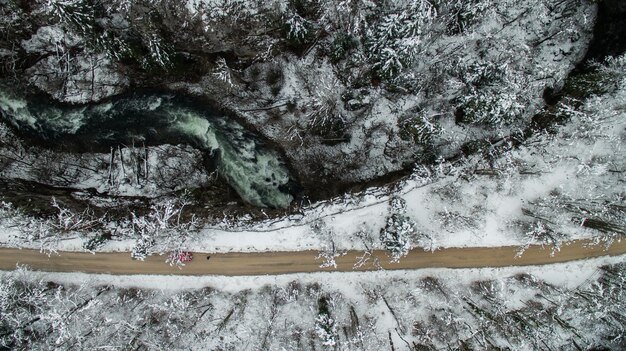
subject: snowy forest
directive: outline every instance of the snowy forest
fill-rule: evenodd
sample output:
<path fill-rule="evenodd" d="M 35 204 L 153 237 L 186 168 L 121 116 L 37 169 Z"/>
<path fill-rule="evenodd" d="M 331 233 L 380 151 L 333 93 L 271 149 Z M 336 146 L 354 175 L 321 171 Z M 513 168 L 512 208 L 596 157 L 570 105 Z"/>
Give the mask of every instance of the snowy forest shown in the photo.
<path fill-rule="evenodd" d="M 183 290 L 153 289 L 108 285 L 101 281 L 79 284 L 57 283 L 33 276 L 23 269 L 2 276 L 0 284 L 0 347 L 7 349 L 75 350 L 80 349 L 151 350 L 175 349 L 190 350 L 616 350 L 623 349 L 626 271 L 623 262 L 589 268 L 590 261 L 573 267 L 561 267 L 547 276 L 538 268 L 530 268 L 530 272 L 461 270 L 395 275 L 377 272 L 375 278 L 359 275 L 343 277 L 339 283 L 316 277 L 297 276 L 269 283 L 239 284 L 226 290 L 214 288 L 225 282 L 215 281 L 213 286 Z"/>
<path fill-rule="evenodd" d="M 15 261 L 0 270 L 0 350 L 491 350 L 621 350 L 626 348 L 625 255 L 532 267 L 384 270 L 378 259 L 383 251 L 385 265 L 404 262 L 410 255 L 456 249 L 516 247 L 510 265 L 534 247 L 545 247 L 553 258 L 577 243 L 617 251 L 626 236 L 626 1 L 611 0 L 0 0 L 0 249 L 34 250 L 42 257 L 120 252 L 139 265 L 151 257 L 163 257 L 164 275 L 117 276 L 105 266 L 99 274 L 44 272 Z M 227 276 L 173 277 L 185 271 L 185 262 L 216 254 L 305 252 L 316 252 L 311 258 L 320 272 L 276 275 L 269 264 L 264 276 Z M 361 253 L 351 267 L 374 267 L 368 272 L 340 272 L 337 261 L 354 251 Z"/>

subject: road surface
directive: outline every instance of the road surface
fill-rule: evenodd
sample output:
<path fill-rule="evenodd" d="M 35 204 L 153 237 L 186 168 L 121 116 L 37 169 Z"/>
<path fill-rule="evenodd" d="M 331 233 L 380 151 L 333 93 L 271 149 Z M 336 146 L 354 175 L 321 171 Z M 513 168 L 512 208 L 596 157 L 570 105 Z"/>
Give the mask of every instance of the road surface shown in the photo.
<path fill-rule="evenodd" d="M 382 268 L 387 270 L 441 267 L 450 268 L 471 268 L 517 266 L 549 264 L 602 256 L 626 254 L 626 239 L 613 244 L 607 251 L 603 246 L 591 245 L 589 241 L 572 241 L 565 245 L 552 258 L 550 249 L 539 246 L 530 246 L 521 257 L 515 258 L 518 247 L 452 248 L 441 249 L 431 253 L 420 250 L 413 250 L 398 263 L 391 263 L 385 251 L 374 251 L 362 266 L 355 267 L 355 263 L 365 254 L 360 251 L 349 251 L 344 255 L 336 258 L 337 267 L 319 268 L 322 261 L 316 258 L 318 251 L 279 252 L 255 253 L 194 253 L 194 259 L 181 269 L 172 267 L 165 263 L 166 256 L 152 256 L 143 261 L 132 260 L 129 252 L 117 253 L 103 253 L 61 252 L 49 256 L 36 250 L 24 249 L 0 248 L 0 270 L 13 270 L 17 264 L 26 265 L 35 270 L 59 272 L 74 272 L 120 274 L 203 275 L 225 275 L 229 276 L 248 275 L 269 275 L 308 272 L 331 271 L 364 271 Z M 210 260 L 205 259 L 210 254 Z"/>

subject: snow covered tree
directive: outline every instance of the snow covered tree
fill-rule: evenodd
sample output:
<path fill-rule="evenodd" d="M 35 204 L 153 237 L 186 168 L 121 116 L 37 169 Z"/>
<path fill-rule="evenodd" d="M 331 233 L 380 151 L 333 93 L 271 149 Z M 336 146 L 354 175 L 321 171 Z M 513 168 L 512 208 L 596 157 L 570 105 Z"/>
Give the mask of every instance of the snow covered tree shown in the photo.
<path fill-rule="evenodd" d="M 436 120 L 436 116 L 428 116 L 421 110 L 417 109 L 416 111 L 410 111 L 410 114 L 404 118 L 399 119 L 398 123 L 400 128 L 400 137 L 406 140 L 413 140 L 415 143 L 423 145 L 430 145 L 436 137 L 440 136 L 443 132 L 443 128 L 441 126 Z"/>
<path fill-rule="evenodd" d="M 415 59 L 425 35 L 425 29 L 437 16 L 437 9 L 428 0 L 420 0 L 412 3 L 408 8 L 383 14 L 376 22 L 371 24 L 366 33 L 365 45 L 368 57 L 378 75 L 383 78 L 392 79 L 405 69 L 411 66 Z"/>
<path fill-rule="evenodd" d="M 95 25 L 95 14 L 93 5 L 89 2 L 84 0 L 48 0 L 44 7 L 49 13 L 51 15 L 57 18 L 60 23 L 69 27 L 68 29 L 75 30 L 77 33 L 90 35 Z"/>
<path fill-rule="evenodd" d="M 29 38 L 33 29 L 28 21 L 29 17 L 27 13 L 21 7 L 19 1 L 4 1 L 0 7 L 0 33 L 4 33 L 0 38 L 0 66 L 0 76 L 10 77 L 15 75 L 18 64 L 18 54 L 17 50 L 20 46 L 20 42 Z"/>
<path fill-rule="evenodd" d="M 308 44 L 310 44 L 315 36 L 316 28 L 316 23 L 309 19 L 310 15 L 311 5 L 296 4 L 289 7 L 289 8 L 279 21 L 280 21 L 281 26 L 286 45 L 298 54 L 302 54 L 308 48 Z"/>
<path fill-rule="evenodd" d="M 183 218 L 183 210 L 188 203 L 184 200 L 180 201 L 170 200 L 151 205 L 151 212 L 146 215 L 139 215 L 131 213 L 132 218 L 130 227 L 122 231 L 130 232 L 130 236 L 136 238 L 136 243 L 131 252 L 131 258 L 142 260 L 154 252 L 161 252 L 171 250 L 178 250 L 191 233 L 195 231 L 198 224 L 194 215 L 188 219 Z"/>
<path fill-rule="evenodd" d="M 522 95 L 526 92 L 522 90 L 523 82 L 518 82 L 509 67 L 509 63 L 503 62 L 466 61 L 461 60 L 456 69 L 458 75 L 466 85 L 466 92 L 458 98 L 456 116 L 458 122 L 501 126 L 512 122 L 519 118 L 525 110 L 527 103 Z"/>
<path fill-rule="evenodd" d="M 408 253 L 411 247 L 410 237 L 416 233 L 416 225 L 410 218 L 405 215 L 406 211 L 406 201 L 399 197 L 393 197 L 390 202 L 390 210 L 391 214 L 387 218 L 385 227 L 380 231 L 380 239 L 386 249 L 390 252 L 392 262 L 396 262 Z"/>
<path fill-rule="evenodd" d="M 97 218 L 89 208 L 87 208 L 81 213 L 77 213 L 67 208 L 61 206 L 53 196 L 52 201 L 52 207 L 57 211 L 56 218 L 52 223 L 52 227 L 61 233 L 65 233 L 77 231 L 84 231 L 97 229 L 102 222 L 102 218 Z"/>
<path fill-rule="evenodd" d="M 337 332 L 335 320 L 331 317 L 330 310 L 330 306 L 329 306 L 331 302 L 329 298 L 324 296 L 318 300 L 318 313 L 317 317 L 315 321 L 315 331 L 321 341 L 323 346 L 328 349 L 333 349 L 337 343 Z"/>
<path fill-rule="evenodd" d="M 567 239 L 566 235 L 558 231 L 553 230 L 552 228 L 555 223 L 548 220 L 548 219 L 540 217 L 527 210 L 522 210 L 525 214 L 535 218 L 535 220 L 525 225 L 524 232 L 523 234 L 527 242 L 519 248 L 516 254 L 516 257 L 521 257 L 526 249 L 532 245 L 540 244 L 541 245 L 545 245 L 551 248 L 551 255 L 553 255 L 560 250 L 562 243 Z"/>
<path fill-rule="evenodd" d="M 323 247 L 316 258 L 316 260 L 321 260 L 320 268 L 326 268 L 328 267 L 337 268 L 336 258 L 345 255 L 345 252 L 341 252 L 336 248 L 333 236 L 332 230 L 328 228 L 324 222 L 319 220 L 311 224 L 310 228 L 312 232 L 316 235 L 321 242 Z"/>
<path fill-rule="evenodd" d="M 309 30 L 310 24 L 306 20 L 296 13 L 289 17 L 285 21 L 285 25 L 286 35 L 287 39 L 291 40 L 297 43 L 302 43 L 309 34 L 310 28 Z"/>
<path fill-rule="evenodd" d="M 17 271 L 0 279 L 0 348 L 9 350 L 10 349 L 26 348 L 32 339 L 36 337 L 36 333 L 34 333 L 36 327 L 35 323 L 42 317 L 38 316 L 46 302 L 46 287 L 41 282 L 37 283 L 30 283 L 24 282 L 18 277 L 21 273 Z"/>
<path fill-rule="evenodd" d="M 234 87 L 234 82 L 233 84 L 231 70 L 228 66 L 224 58 L 219 58 L 216 63 L 216 66 L 213 71 L 213 75 L 220 81 L 224 83 L 228 88 Z"/>
<path fill-rule="evenodd" d="M 172 58 L 174 50 L 173 46 L 167 42 L 157 33 L 151 33 L 143 38 L 146 47 L 148 51 L 147 55 L 142 57 L 140 62 L 141 62 L 142 67 L 147 68 L 154 66 L 159 67 L 164 69 L 168 69 L 172 67 Z"/>
<path fill-rule="evenodd" d="M 131 250 L 131 258 L 133 259 L 142 261 L 146 259 L 150 253 L 150 249 L 154 244 L 154 240 L 151 238 L 146 236 L 142 236 L 138 238 L 135 244 Z"/>
<path fill-rule="evenodd" d="M 343 103 L 341 97 L 345 89 L 341 82 L 333 75 L 322 75 L 314 88 L 315 91 L 310 104 L 311 109 L 309 126 L 314 127 L 324 127 L 339 122 L 345 121 L 346 112 L 343 108 Z"/>
<path fill-rule="evenodd" d="M 519 96 L 514 92 L 508 92 L 492 89 L 486 89 L 480 90 L 473 88 L 459 99 L 461 105 L 457 113 L 457 120 L 466 123 L 484 124 L 498 126 L 511 122 L 520 117 L 525 107 L 521 102 Z"/>
<path fill-rule="evenodd" d="M 452 35 L 462 34 L 470 30 L 473 25 L 480 20 L 486 11 L 492 6 L 491 1 L 477 0 L 454 0 L 441 3 L 445 6 L 446 28 L 447 34 Z"/>

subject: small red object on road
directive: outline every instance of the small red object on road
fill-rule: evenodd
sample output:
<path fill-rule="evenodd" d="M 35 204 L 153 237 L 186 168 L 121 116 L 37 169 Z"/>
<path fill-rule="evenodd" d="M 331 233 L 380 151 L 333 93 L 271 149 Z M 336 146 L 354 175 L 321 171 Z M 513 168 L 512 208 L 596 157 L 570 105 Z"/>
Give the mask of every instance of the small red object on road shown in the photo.
<path fill-rule="evenodd" d="M 175 250 L 176 251 L 171 252 L 169 256 L 166 260 L 166 263 L 170 264 L 172 266 L 176 266 L 180 268 L 193 259 L 193 255 L 191 252 Z"/>
<path fill-rule="evenodd" d="M 190 252 L 182 251 L 184 252 L 180 252 L 178 256 L 178 261 L 182 263 L 184 263 L 192 261 L 193 257 L 193 254 Z"/>

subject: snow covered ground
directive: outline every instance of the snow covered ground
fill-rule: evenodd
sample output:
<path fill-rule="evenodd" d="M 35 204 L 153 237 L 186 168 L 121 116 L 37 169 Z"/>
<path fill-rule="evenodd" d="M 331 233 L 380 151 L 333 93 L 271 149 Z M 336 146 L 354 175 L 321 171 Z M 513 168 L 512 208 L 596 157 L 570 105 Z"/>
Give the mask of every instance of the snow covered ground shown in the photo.
<path fill-rule="evenodd" d="M 568 347 L 574 342 L 584 348 L 604 346 L 614 350 L 623 346 L 624 281 L 626 274 L 623 257 L 603 258 L 549 266 L 490 269 L 433 269 L 412 271 L 353 273 L 325 273 L 231 278 L 225 277 L 112 276 L 100 275 L 45 273 L 20 270 L 0 273 L 0 320 L 9 332 L 0 334 L 0 342 L 6 346 L 63 350 L 96 348 L 117 350 L 127 348 L 209 350 L 384 350 L 442 349 L 448 347 L 468 347 L 472 349 L 484 349 L 489 346 L 523 350 Z"/>

